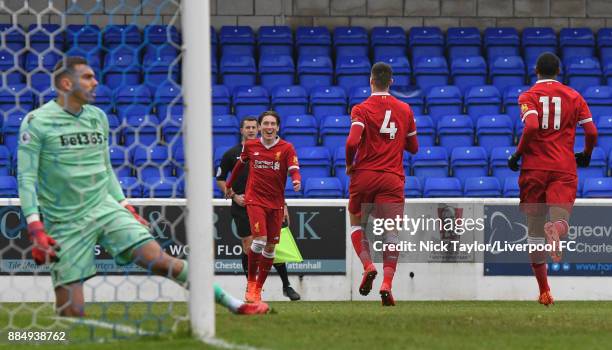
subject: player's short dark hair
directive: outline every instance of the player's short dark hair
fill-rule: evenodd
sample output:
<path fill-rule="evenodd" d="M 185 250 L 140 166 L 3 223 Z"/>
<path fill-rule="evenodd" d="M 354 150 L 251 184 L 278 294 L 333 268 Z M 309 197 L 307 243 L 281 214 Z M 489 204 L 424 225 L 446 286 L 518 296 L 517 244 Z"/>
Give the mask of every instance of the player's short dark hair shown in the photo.
<path fill-rule="evenodd" d="M 554 53 L 550 52 L 545 52 L 540 55 L 537 59 L 536 64 L 536 70 L 539 75 L 546 77 L 554 77 L 558 74 L 560 66 L 560 61 L 558 57 Z"/>
<path fill-rule="evenodd" d="M 258 122 L 258 119 L 256 117 L 252 116 L 248 116 L 243 119 L 242 120 L 240 124 L 240 129 L 242 129 L 243 128 L 245 123 L 251 121 Z"/>
<path fill-rule="evenodd" d="M 280 116 L 277 112 L 269 110 L 270 111 L 266 111 L 260 114 L 258 118 L 258 124 L 261 125 L 265 116 L 271 116 L 275 117 L 277 124 L 280 128 L 281 120 Z"/>
<path fill-rule="evenodd" d="M 389 64 L 382 62 L 378 62 L 373 65 L 371 72 L 371 77 L 377 89 L 386 89 L 390 86 L 393 74 L 391 66 Z"/>
<path fill-rule="evenodd" d="M 54 69 L 53 76 L 55 86 L 58 87 L 60 81 L 63 77 L 67 75 L 71 75 L 75 73 L 75 67 L 78 65 L 89 65 L 86 59 L 82 57 L 78 56 L 69 56 L 57 62 Z"/>

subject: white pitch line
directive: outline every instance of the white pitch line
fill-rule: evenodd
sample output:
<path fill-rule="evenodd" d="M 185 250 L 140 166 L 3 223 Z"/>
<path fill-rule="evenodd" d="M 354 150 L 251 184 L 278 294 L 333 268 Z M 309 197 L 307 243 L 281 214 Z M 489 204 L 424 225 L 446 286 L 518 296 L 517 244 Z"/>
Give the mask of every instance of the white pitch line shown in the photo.
<path fill-rule="evenodd" d="M 222 349 L 235 350 L 264 350 L 263 348 L 259 348 L 247 345 L 239 344 L 234 344 L 226 341 L 222 339 L 216 338 L 212 337 L 214 338 L 207 338 L 202 340 L 205 344 L 217 347 Z"/>

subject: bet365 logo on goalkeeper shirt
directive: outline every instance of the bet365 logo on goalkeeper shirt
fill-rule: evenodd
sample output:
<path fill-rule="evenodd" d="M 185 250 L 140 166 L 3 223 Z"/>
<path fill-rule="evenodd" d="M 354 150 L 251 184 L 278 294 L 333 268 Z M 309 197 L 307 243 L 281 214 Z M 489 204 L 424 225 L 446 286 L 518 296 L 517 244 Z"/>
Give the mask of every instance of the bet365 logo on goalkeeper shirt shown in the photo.
<path fill-rule="evenodd" d="M 78 146 L 84 146 L 92 144 L 93 145 L 103 144 L 105 140 L 104 134 L 99 133 L 95 132 L 93 133 L 78 133 L 66 135 L 61 135 L 60 138 L 61 146 L 65 147 Z"/>

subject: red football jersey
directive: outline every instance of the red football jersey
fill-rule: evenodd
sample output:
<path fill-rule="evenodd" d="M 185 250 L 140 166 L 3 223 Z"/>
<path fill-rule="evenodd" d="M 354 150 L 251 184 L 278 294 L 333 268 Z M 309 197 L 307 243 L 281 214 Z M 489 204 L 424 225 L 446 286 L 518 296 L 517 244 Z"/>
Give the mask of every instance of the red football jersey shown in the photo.
<path fill-rule="evenodd" d="M 521 94 L 518 101 L 521 109 L 521 118 L 524 122 L 526 118 L 538 118 L 539 126 L 539 131 L 527 146 L 522 158 L 522 169 L 531 169 L 557 171 L 576 174 L 576 164 L 574 154 L 574 149 L 576 126 L 593 121 L 587 104 L 581 95 L 573 89 L 555 80 L 547 79 L 537 81 L 535 85 L 525 92 Z"/>
<path fill-rule="evenodd" d="M 371 170 L 395 173 L 404 178 L 403 159 L 403 153 L 407 137 L 416 135 L 416 127 L 413 113 L 408 104 L 401 101 L 387 93 L 373 93 L 370 97 L 360 104 L 354 106 L 351 113 L 352 123 L 360 125 L 364 128 L 359 146 L 353 163 L 355 170 Z"/>
<path fill-rule="evenodd" d="M 243 149 L 240 157 L 243 163 L 249 162 L 249 174 L 246 187 L 245 198 L 246 204 L 258 205 L 267 208 L 280 209 L 284 209 L 284 195 L 288 171 L 292 169 L 299 169 L 298 159 L 294 148 L 292 144 L 281 139 L 277 138 L 276 142 L 271 146 L 265 146 L 260 139 L 248 140 L 244 143 Z"/>

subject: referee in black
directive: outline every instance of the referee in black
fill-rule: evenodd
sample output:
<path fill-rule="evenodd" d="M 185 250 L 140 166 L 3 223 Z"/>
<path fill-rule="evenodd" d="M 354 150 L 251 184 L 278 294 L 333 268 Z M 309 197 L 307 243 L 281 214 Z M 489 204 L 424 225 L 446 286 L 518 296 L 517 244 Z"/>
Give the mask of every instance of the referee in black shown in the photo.
<path fill-rule="evenodd" d="M 243 250 L 242 260 L 243 272 L 247 275 L 248 260 L 247 253 L 250 248 L 252 241 L 249 219 L 247 213 L 244 196 L 248 174 L 248 168 L 247 166 L 235 180 L 232 187 L 235 194 L 232 198 L 231 213 L 233 219 L 236 224 L 238 234 L 241 238 Z M 223 156 L 220 166 L 217 171 L 216 178 L 217 184 L 223 193 L 225 193 L 227 175 L 234 167 L 241 154 L 244 140 L 257 139 L 258 129 L 257 119 L 254 117 L 246 117 L 240 123 L 241 142 L 228 150 Z M 293 301 L 300 300 L 300 296 L 290 285 L 286 265 L 285 263 L 273 264 L 283 283 L 283 294 Z M 287 207 L 285 204 L 285 223 L 289 224 L 289 219 Z"/>

